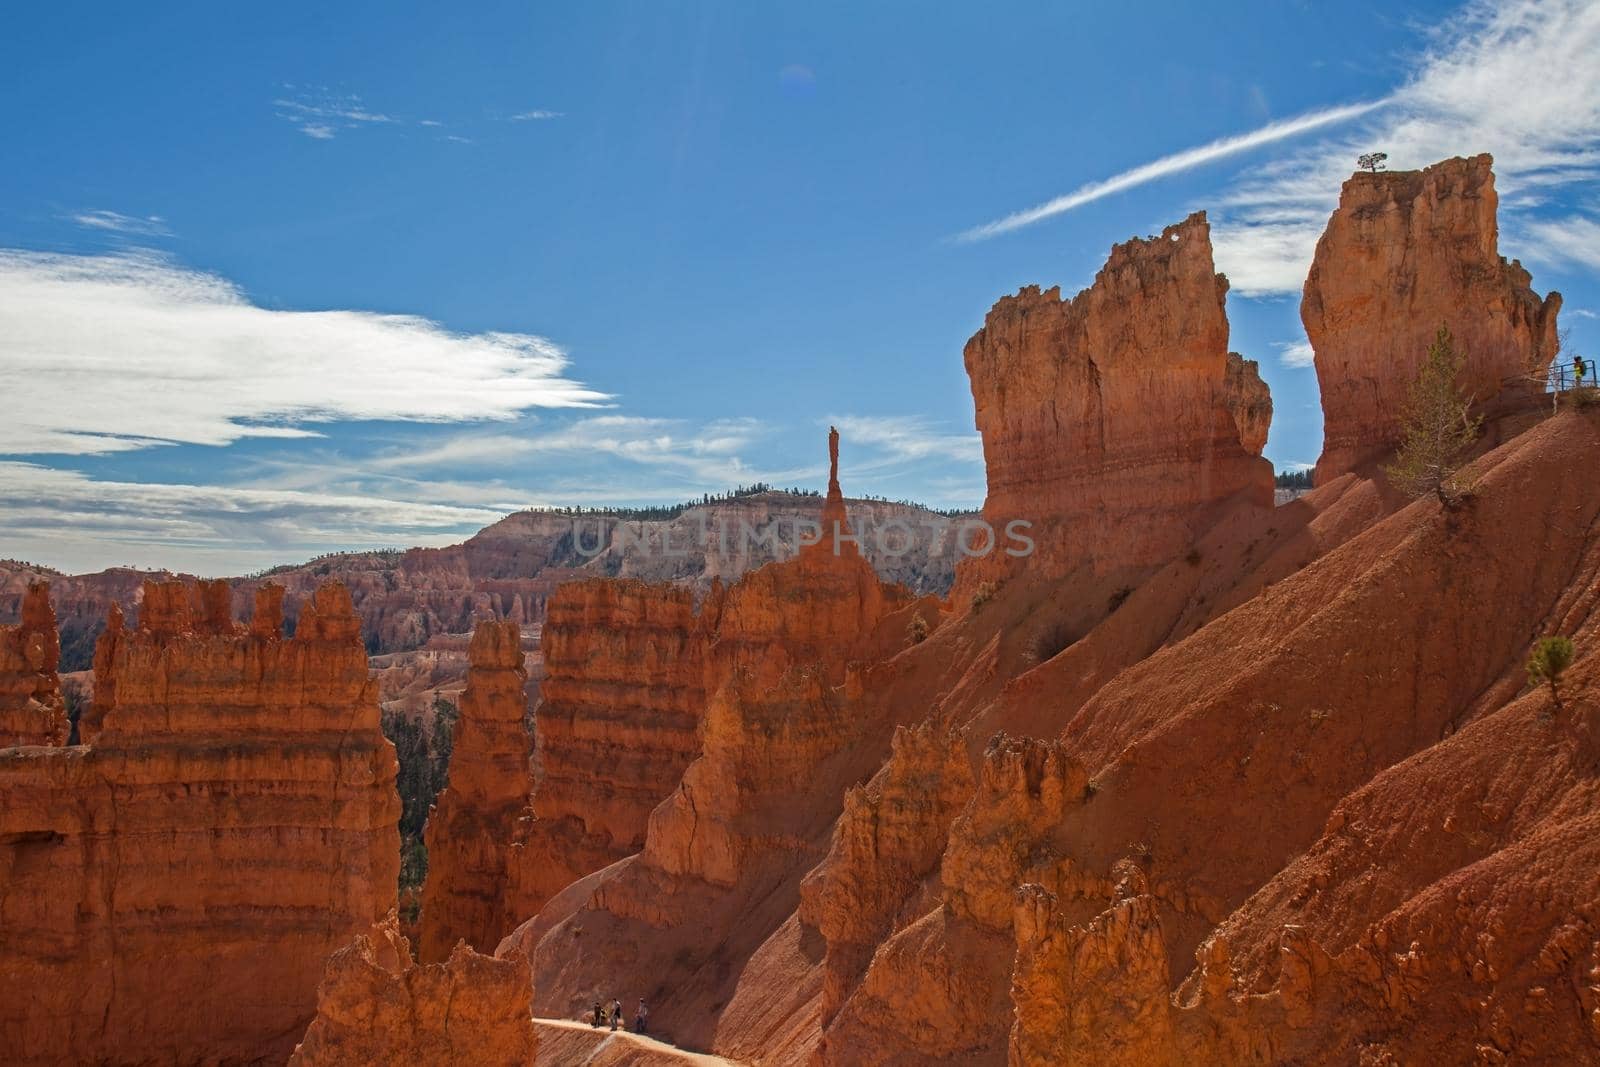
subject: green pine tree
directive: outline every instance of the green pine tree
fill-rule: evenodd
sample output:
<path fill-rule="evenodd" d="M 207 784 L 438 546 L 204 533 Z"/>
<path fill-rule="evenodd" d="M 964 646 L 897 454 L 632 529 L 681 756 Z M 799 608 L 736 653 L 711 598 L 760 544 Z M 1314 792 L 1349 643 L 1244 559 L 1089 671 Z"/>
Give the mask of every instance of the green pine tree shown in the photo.
<path fill-rule="evenodd" d="M 1448 327 L 1441 326 L 1406 400 L 1403 438 L 1393 463 L 1383 468 L 1390 481 L 1408 495 L 1417 498 L 1434 494 L 1446 508 L 1454 509 L 1471 496 L 1471 486 L 1463 485 L 1458 477 L 1460 457 L 1477 439 L 1482 420 L 1470 415 L 1471 400 L 1462 393 L 1458 380 L 1465 358 L 1456 350 Z"/>

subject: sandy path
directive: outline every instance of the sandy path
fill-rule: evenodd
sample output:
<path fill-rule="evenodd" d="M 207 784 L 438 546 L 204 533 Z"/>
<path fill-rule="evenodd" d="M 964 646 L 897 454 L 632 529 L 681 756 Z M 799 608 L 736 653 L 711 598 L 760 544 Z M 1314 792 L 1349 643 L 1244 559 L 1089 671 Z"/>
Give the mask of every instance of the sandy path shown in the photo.
<path fill-rule="evenodd" d="M 589 1065 L 598 1067 L 742 1067 L 737 1061 L 717 1056 L 686 1051 L 652 1038 L 621 1030 L 615 1031 L 572 1020 L 534 1017 L 540 1043 L 537 1061 L 540 1067 L 574 1067 Z"/>

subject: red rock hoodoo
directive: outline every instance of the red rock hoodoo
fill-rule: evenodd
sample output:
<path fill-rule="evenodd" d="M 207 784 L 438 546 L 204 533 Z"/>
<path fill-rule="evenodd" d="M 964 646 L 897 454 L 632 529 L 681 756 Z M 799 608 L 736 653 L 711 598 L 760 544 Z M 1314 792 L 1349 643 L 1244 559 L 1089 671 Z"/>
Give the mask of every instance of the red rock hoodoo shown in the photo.
<path fill-rule="evenodd" d="M 1556 352 L 1559 293 L 1541 300 L 1530 287 L 1531 277 L 1518 261 L 1508 263 L 1498 254 L 1497 199 L 1490 155 L 1450 159 L 1422 170 L 1355 174 L 1344 184 L 1339 205 L 1319 243 L 1304 290 L 1302 320 L 1314 351 L 1324 413 L 1324 448 L 1315 473 L 1318 485 L 1379 457 L 1397 445 L 1408 391 L 1440 326 L 1447 326 L 1467 360 L 1461 383 L 1464 392 L 1491 412 L 1505 388 L 1520 396 L 1535 391 L 1519 379 L 1545 372 Z"/>
<path fill-rule="evenodd" d="M 47 582 L 31 583 L 21 605 L 21 621 L 15 626 L 0 626 L 0 748 L 22 745 L 63 745 L 68 740 L 68 725 L 57 669 L 61 652 Z"/>
<path fill-rule="evenodd" d="M 1240 494 L 1265 507 L 1271 504 L 1271 465 L 1260 457 L 1271 406 L 1254 364 L 1228 353 L 1227 282 L 1213 266 L 1208 222 L 1199 212 L 1155 237 L 1117 245 L 1091 287 L 1065 301 L 1057 289 L 1026 288 L 997 302 L 964 350 L 989 479 L 984 519 L 1002 534 L 1008 522 L 1032 522 L 1033 554 L 1019 561 L 994 551 L 968 574 L 1005 574 L 1007 561 L 1043 580 L 1088 563 L 1103 570 L 1145 568 L 1186 552 L 1221 503 Z"/>
<path fill-rule="evenodd" d="M 697 615 L 691 589 L 629 580 L 590 579 L 564 585 L 552 596 L 542 639 L 546 671 L 535 721 L 539 781 L 529 808 L 513 835 L 504 903 L 506 931 L 539 911 L 560 889 L 643 848 L 649 813 L 675 789 L 685 769 L 700 751 L 699 726 L 705 709 L 704 651 L 707 626 L 715 626 L 722 594 L 715 586 Z"/>
<path fill-rule="evenodd" d="M 425 832 L 430 867 L 423 894 L 420 957 L 426 962 L 443 962 L 460 939 L 478 951 L 493 951 L 510 928 L 505 925 L 503 896 L 507 873 L 507 856 L 516 822 L 526 806 L 529 788 L 528 741 L 523 724 L 526 680 L 518 621 L 479 622 L 470 644 L 467 686 L 461 696 L 447 783 L 428 819 Z"/>
<path fill-rule="evenodd" d="M 408 941 L 400 934 L 394 913 L 330 957 L 319 989 L 316 1017 L 289 1061 L 292 1067 L 386 1067 L 405 1063 L 441 1067 L 533 1067 L 536 1052 L 526 961 L 485 957 L 459 943 L 444 964 L 424 965 L 413 962 Z"/>
<path fill-rule="evenodd" d="M 226 584 L 148 584 L 137 628 L 118 635 L 102 665 L 116 696 L 92 745 L 0 750 L 0 1037 L 10 1062 L 269 1062 L 285 1059 L 314 1012 L 317 980 L 326 957 L 395 906 L 398 852 L 395 752 L 379 731 L 379 711 L 349 595 L 337 584 L 324 585 L 301 609 L 295 638 L 284 639 L 275 624 L 276 598 L 265 592 L 249 632 L 230 619 Z"/>

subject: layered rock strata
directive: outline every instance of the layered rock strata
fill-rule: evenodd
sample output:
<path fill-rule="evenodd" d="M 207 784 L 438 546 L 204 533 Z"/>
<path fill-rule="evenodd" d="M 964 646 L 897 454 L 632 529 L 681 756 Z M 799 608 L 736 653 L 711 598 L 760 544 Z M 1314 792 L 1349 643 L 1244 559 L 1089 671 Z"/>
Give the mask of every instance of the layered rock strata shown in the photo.
<path fill-rule="evenodd" d="M 551 598 L 543 641 L 546 674 L 535 714 L 537 789 L 512 837 L 503 907 L 508 929 L 535 914 L 563 887 L 643 848 L 649 813 L 671 793 L 700 749 L 699 729 L 705 710 L 704 654 L 707 630 L 716 626 L 722 595 L 715 587 L 697 613 L 691 590 L 636 581 L 591 579 L 565 585 Z"/>
<path fill-rule="evenodd" d="M 263 591 L 248 627 L 231 619 L 227 585 L 147 584 L 137 627 L 121 633 L 101 664 L 116 693 L 92 745 L 0 750 L 0 1043 L 12 1063 L 272 1062 L 284 1060 L 314 1013 L 316 983 L 326 957 L 394 906 L 399 869 L 394 751 L 380 733 L 376 695 L 347 591 L 335 583 L 323 587 L 301 608 L 295 637 L 284 639 L 275 591 Z"/>
<path fill-rule="evenodd" d="M 1239 494 L 1266 508 L 1272 501 L 1270 465 L 1259 456 L 1271 407 L 1254 365 L 1228 353 L 1227 280 L 1213 266 L 1208 222 L 1199 212 L 1155 237 L 1117 245 L 1091 287 L 1064 301 L 1058 288 L 1028 287 L 997 302 L 964 350 L 989 481 L 983 518 L 1001 535 L 999 548 L 970 574 L 990 579 L 1020 567 L 1042 581 L 1086 563 L 1101 569 L 1136 569 L 1164 562 L 1187 551 L 1217 505 Z M 1017 520 L 1031 523 L 1032 555 L 1007 560 L 1004 527 Z"/>

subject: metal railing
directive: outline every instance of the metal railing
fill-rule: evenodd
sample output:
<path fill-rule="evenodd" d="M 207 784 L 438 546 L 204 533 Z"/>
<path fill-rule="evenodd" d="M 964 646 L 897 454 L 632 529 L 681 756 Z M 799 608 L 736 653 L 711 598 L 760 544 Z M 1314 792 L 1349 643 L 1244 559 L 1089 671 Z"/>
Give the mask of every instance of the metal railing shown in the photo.
<path fill-rule="evenodd" d="M 1550 395 L 1552 410 L 1557 407 L 1561 394 L 1578 389 L 1589 389 L 1600 387 L 1600 370 L 1595 361 L 1578 357 L 1568 360 L 1555 361 L 1543 372 L 1513 375 L 1503 379 L 1503 386 L 1518 386 L 1535 396 L 1546 394 Z"/>

